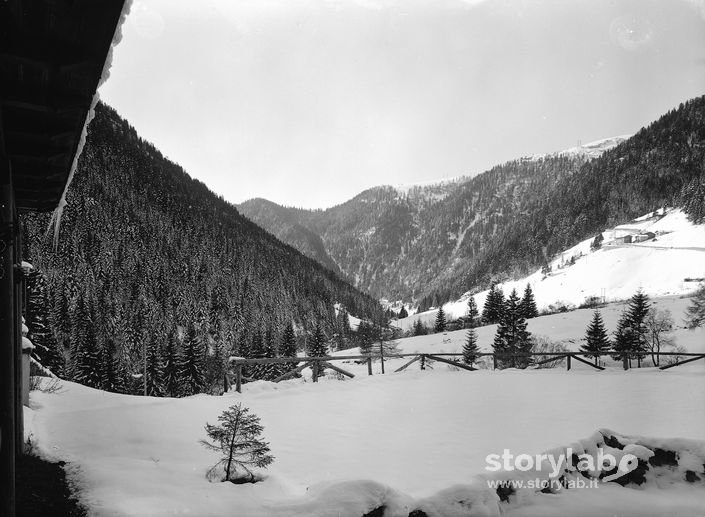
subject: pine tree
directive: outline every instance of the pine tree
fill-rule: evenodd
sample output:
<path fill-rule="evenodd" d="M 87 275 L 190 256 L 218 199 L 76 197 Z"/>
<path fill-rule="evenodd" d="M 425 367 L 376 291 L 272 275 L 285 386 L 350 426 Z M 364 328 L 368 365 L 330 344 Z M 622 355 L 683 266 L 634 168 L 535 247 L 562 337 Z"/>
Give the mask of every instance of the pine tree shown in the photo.
<path fill-rule="evenodd" d="M 262 359 L 266 358 L 266 354 L 263 337 L 260 331 L 256 330 L 252 335 L 250 350 L 250 357 L 253 359 Z M 254 379 L 265 379 L 266 377 L 268 364 L 255 364 L 248 367 L 246 370 L 248 376 Z"/>
<path fill-rule="evenodd" d="M 471 295 L 468 300 L 467 308 L 466 321 L 466 326 L 471 329 L 477 326 L 479 314 L 477 304 L 475 300 L 474 296 Z"/>
<path fill-rule="evenodd" d="M 705 325 L 705 281 L 692 296 L 690 305 L 686 310 L 686 324 L 687 328 L 692 329 Z"/>
<path fill-rule="evenodd" d="M 623 313 L 618 325 L 613 346 L 615 353 L 613 357 L 618 360 L 625 358 L 631 359 L 635 357 L 640 357 L 640 353 L 645 352 L 648 348 L 646 319 L 650 308 L 648 297 L 641 289 L 633 295 L 627 308 Z"/>
<path fill-rule="evenodd" d="M 101 371 L 99 350 L 94 327 L 92 321 L 85 322 L 86 327 L 81 339 L 76 346 L 74 380 L 84 385 L 96 388 L 100 388 L 102 384 L 101 379 Z"/>
<path fill-rule="evenodd" d="M 600 313 L 597 309 L 594 313 L 593 318 L 586 332 L 586 344 L 581 346 L 581 350 L 588 356 L 594 357 L 595 363 L 597 365 L 600 356 L 610 351 L 611 345 Z"/>
<path fill-rule="evenodd" d="M 264 358 L 275 358 L 278 354 L 278 350 L 275 342 L 273 329 L 270 325 L 265 333 L 264 346 Z M 279 364 L 265 364 L 264 366 L 263 379 L 270 380 L 277 378 L 282 372 Z"/>
<path fill-rule="evenodd" d="M 476 361 L 479 348 L 477 342 L 477 334 L 475 329 L 472 326 L 467 333 L 466 341 L 463 347 L 463 361 L 465 364 L 472 365 Z"/>
<path fill-rule="evenodd" d="M 179 361 L 178 342 L 176 332 L 173 330 L 168 333 L 163 356 L 163 377 L 164 395 L 171 397 L 175 397 L 179 395 L 180 386 L 179 369 Z"/>
<path fill-rule="evenodd" d="M 279 349 L 280 354 L 282 357 L 293 358 L 297 358 L 297 347 L 296 338 L 293 323 L 290 319 L 286 325 L 285 325 L 281 343 Z M 281 364 L 281 374 L 294 369 L 297 367 L 297 363 L 293 362 L 289 363 Z"/>
<path fill-rule="evenodd" d="M 28 281 L 27 316 L 28 337 L 35 346 L 33 355 L 36 360 L 55 375 L 62 376 L 64 372 L 64 366 L 65 360 L 52 330 L 51 314 L 46 289 L 46 282 L 42 273 L 38 270 L 34 270 L 29 274 Z"/>
<path fill-rule="evenodd" d="M 519 296 L 514 289 L 505 303 L 505 307 L 502 313 L 502 318 L 499 323 L 493 344 L 494 352 L 498 354 L 527 354 L 531 352 L 532 343 L 530 334 L 527 330 L 527 324 L 524 318 L 521 309 Z M 530 356 L 524 357 L 498 357 L 498 364 L 503 368 L 509 367 L 516 368 L 526 368 L 530 363 Z"/>
<path fill-rule="evenodd" d="M 445 313 L 441 305 L 438 310 L 435 322 L 434 329 L 436 333 L 440 333 L 446 331 L 446 320 Z"/>
<path fill-rule="evenodd" d="M 280 348 L 280 355 L 283 357 L 289 357 L 293 358 L 297 357 L 297 349 L 296 338 L 292 320 L 291 322 L 290 320 L 285 327 L 282 338 L 282 342 Z"/>
<path fill-rule="evenodd" d="M 103 390 L 118 393 L 127 393 L 127 387 L 125 381 L 126 374 L 118 356 L 115 342 L 110 336 L 105 339 L 100 350 L 100 357 L 99 361 L 100 371 L 100 388 Z"/>
<path fill-rule="evenodd" d="M 399 318 L 397 319 L 402 319 L 408 317 L 408 312 L 405 307 L 403 305 L 399 312 L 397 317 Z"/>
<path fill-rule="evenodd" d="M 359 325 L 357 330 L 356 335 L 357 342 L 359 346 L 359 351 L 360 355 L 370 355 L 372 351 L 373 341 L 374 341 L 373 330 L 370 324 L 364 320 L 362 320 Z"/>
<path fill-rule="evenodd" d="M 328 350 L 327 341 L 321 325 L 318 321 L 317 323 L 314 332 L 311 338 L 311 342 L 309 344 L 309 356 L 314 357 L 323 357 L 328 355 Z"/>
<path fill-rule="evenodd" d="M 646 321 L 651 305 L 647 296 L 641 289 L 631 297 L 628 312 L 628 317 L 630 326 L 632 330 L 634 339 L 633 348 L 634 352 L 645 352 L 648 348 L 648 344 L 647 335 L 648 331 Z"/>
<path fill-rule="evenodd" d="M 164 395 L 163 388 L 163 366 L 160 351 L 158 346 L 155 342 L 148 346 L 147 351 L 146 380 L 147 396 L 161 397 Z"/>
<path fill-rule="evenodd" d="M 222 481 L 236 481 L 242 478 L 243 473 L 247 475 L 246 481 L 254 481 L 254 476 L 251 467 L 265 468 L 273 462 L 274 458 L 270 453 L 269 445 L 260 439 L 263 428 L 258 417 L 249 413 L 249 408 L 243 408 L 239 402 L 222 413 L 218 418 L 220 425 L 206 424 L 205 428 L 209 438 L 213 443 L 204 440 L 200 441 L 207 449 L 222 453 L 222 457 L 208 472 L 207 477 L 211 480 L 218 479 Z"/>
<path fill-rule="evenodd" d="M 521 308 L 523 315 L 525 319 L 529 319 L 534 318 L 538 316 L 538 312 L 532 289 L 531 288 L 530 284 L 527 283 L 524 292 L 523 297 L 521 301 Z"/>
<path fill-rule="evenodd" d="M 185 340 L 184 340 L 182 353 L 179 363 L 179 377 L 181 382 L 182 394 L 186 396 L 196 394 L 202 391 L 204 383 L 202 358 L 203 356 L 201 338 L 193 322 L 189 324 Z"/>
<path fill-rule="evenodd" d="M 503 292 L 496 284 L 493 283 L 487 295 L 483 310 L 482 318 L 485 324 L 493 324 L 498 323 L 501 321 L 504 309 L 504 304 L 505 304 Z"/>
<path fill-rule="evenodd" d="M 614 359 L 620 361 L 625 358 L 630 359 L 632 358 L 633 346 L 634 341 L 631 328 L 629 325 L 628 319 L 624 313 L 618 323 L 617 329 L 614 334 L 614 340 L 612 344 L 613 356 Z"/>
<path fill-rule="evenodd" d="M 416 336 L 427 335 L 428 331 L 419 318 L 414 322 L 414 326 L 413 335 Z"/>

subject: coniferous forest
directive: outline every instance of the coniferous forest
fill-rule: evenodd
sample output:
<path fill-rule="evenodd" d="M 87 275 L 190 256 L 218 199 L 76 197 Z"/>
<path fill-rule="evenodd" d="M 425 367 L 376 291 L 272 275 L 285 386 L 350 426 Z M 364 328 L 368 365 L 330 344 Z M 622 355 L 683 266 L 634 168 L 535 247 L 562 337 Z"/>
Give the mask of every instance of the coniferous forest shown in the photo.
<path fill-rule="evenodd" d="M 74 179 L 69 189 L 56 246 L 48 215 L 30 214 L 23 217 L 25 257 L 38 269 L 29 280 L 31 306 L 27 322 L 31 336 L 37 341 L 36 358 L 58 373 L 91 386 L 117 391 L 141 393 L 145 387 L 151 395 L 179 395 L 216 390 L 222 383 L 228 356 L 251 356 L 264 348 L 269 355 L 284 347 L 291 356 L 292 340 L 291 329 L 295 328 L 299 350 L 318 328 L 318 339 L 340 339 L 340 317 L 336 317 L 336 302 L 353 314 L 377 321 L 382 313 L 377 302 L 340 279 L 337 275 L 275 238 L 239 214 L 236 208 L 207 189 L 145 141 L 112 108 L 99 103 Z"/>

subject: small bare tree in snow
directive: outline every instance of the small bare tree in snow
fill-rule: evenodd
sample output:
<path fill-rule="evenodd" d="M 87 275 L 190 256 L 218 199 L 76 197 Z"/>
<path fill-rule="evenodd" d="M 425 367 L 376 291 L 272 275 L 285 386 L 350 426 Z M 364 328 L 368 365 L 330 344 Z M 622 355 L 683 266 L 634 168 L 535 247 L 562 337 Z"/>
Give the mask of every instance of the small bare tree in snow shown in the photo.
<path fill-rule="evenodd" d="M 673 337 L 669 334 L 673 328 L 674 322 L 673 318 L 669 310 L 659 310 L 653 307 L 648 312 L 645 323 L 647 329 L 646 338 L 647 346 L 651 354 L 654 366 L 660 366 L 660 357 L 658 353 L 665 349 L 673 348 L 675 344 Z"/>
<path fill-rule="evenodd" d="M 210 480 L 230 481 L 235 483 L 252 482 L 257 480 L 251 468 L 265 468 L 273 462 L 274 458 L 270 453 L 269 444 L 259 439 L 263 429 L 258 416 L 249 413 L 249 408 L 243 408 L 239 402 L 222 413 L 218 418 L 220 425 L 206 424 L 205 429 L 211 441 L 202 440 L 201 443 L 208 449 L 222 453 L 221 459 L 208 472 L 206 477 Z"/>

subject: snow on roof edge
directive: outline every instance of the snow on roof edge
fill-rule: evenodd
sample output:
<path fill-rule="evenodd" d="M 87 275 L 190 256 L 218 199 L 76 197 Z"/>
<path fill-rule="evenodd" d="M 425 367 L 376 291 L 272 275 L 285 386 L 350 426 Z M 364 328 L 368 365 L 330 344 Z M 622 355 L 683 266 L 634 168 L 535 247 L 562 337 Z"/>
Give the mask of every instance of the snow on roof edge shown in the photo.
<path fill-rule="evenodd" d="M 106 57 L 98 84 L 85 120 L 79 141 L 64 189 L 58 204 L 52 215 L 49 224 L 49 229 L 54 225 L 54 249 L 58 247 L 60 224 L 63 210 L 66 205 L 66 196 L 75 174 L 78 162 L 86 142 L 88 126 L 94 117 L 95 113 L 95 108 L 100 98 L 99 94 L 97 90 L 109 78 L 112 61 L 114 47 L 119 44 L 122 38 L 122 27 L 131 9 L 133 0 L 124 0 L 123 7 L 114 32 L 111 44 Z"/>

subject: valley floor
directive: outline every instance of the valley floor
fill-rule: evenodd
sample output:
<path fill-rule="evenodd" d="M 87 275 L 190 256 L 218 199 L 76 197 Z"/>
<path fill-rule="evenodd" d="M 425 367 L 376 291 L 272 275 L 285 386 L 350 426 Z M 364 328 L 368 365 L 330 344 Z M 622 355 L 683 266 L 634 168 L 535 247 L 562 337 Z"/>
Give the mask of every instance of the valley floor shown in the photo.
<path fill-rule="evenodd" d="M 260 382 L 244 385 L 242 394 L 232 392 L 220 397 L 202 395 L 181 399 L 163 399 L 109 394 L 64 381 L 61 393 L 32 392 L 31 409 L 27 411 L 28 431 L 44 457 L 69 462 L 68 474 L 90 515 L 111 516 L 191 515 L 196 516 L 361 516 L 384 503 L 386 515 L 406 515 L 419 505 L 434 515 L 498 515 L 498 503 L 478 500 L 472 512 L 458 513 L 446 506 L 455 485 L 475 486 L 485 469 L 487 455 L 509 449 L 515 454 L 534 454 L 590 436 L 597 428 L 610 428 L 620 433 L 644 436 L 705 439 L 705 365 L 699 362 L 669 370 L 605 370 L 458 371 L 439 365 L 432 370 L 357 377 L 346 382 L 324 377 L 317 385 L 300 378 L 278 384 Z M 637 489 L 614 486 L 568 491 L 557 495 L 537 494 L 501 508 L 508 515 L 664 515 L 700 515 L 705 505 L 705 486 L 682 483 L 663 488 Z M 252 486 L 207 482 L 205 472 L 217 459 L 200 445 L 206 421 L 213 423 L 224 409 L 241 401 L 260 417 L 276 459 L 265 481 Z"/>

